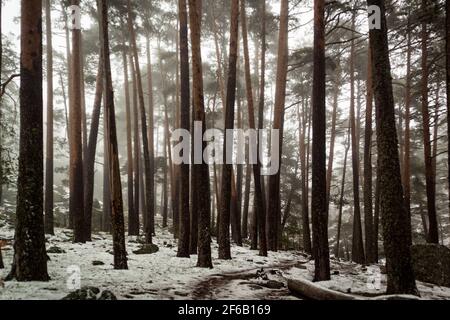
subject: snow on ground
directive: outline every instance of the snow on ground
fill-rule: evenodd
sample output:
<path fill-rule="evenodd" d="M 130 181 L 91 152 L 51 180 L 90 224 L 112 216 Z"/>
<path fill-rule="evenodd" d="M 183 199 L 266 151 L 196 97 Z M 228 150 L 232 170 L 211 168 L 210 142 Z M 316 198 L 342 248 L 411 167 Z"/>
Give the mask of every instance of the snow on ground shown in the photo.
<path fill-rule="evenodd" d="M 331 259 L 331 280 L 317 283 L 317 285 L 333 290 L 345 293 L 350 293 L 360 297 L 371 298 L 382 295 L 386 292 L 386 275 L 382 271 L 384 267 L 380 265 L 364 266 L 359 265 L 349 262 L 338 261 Z M 435 285 L 416 281 L 417 287 L 420 293 L 421 299 L 430 300 L 450 300 L 450 288 L 437 286 Z M 311 261 L 299 267 L 295 267 L 285 272 L 285 277 L 292 279 L 302 278 L 312 281 L 314 272 L 314 263 Z"/>
<path fill-rule="evenodd" d="M 72 244 L 71 239 L 71 231 L 57 228 L 55 236 L 47 237 L 47 248 L 58 247 L 66 252 L 61 254 L 49 253 L 48 271 L 52 281 L 46 282 L 20 283 L 15 281 L 5 282 L 3 289 L 0 282 L 0 300 L 33 299 L 43 300 L 48 299 L 60 299 L 73 291 L 73 287 L 68 286 L 68 280 L 77 278 L 73 271 L 79 267 L 81 286 L 92 286 L 104 290 L 110 290 L 120 299 L 298 299 L 291 295 L 286 287 L 287 279 L 302 278 L 312 280 L 315 264 L 299 252 L 287 252 L 269 253 L 269 257 L 259 257 L 257 251 L 252 251 L 245 247 L 232 246 L 232 261 L 217 260 L 217 244 L 213 239 L 212 247 L 214 269 L 196 268 L 197 256 L 193 255 L 189 259 L 176 257 L 177 245 L 172 235 L 166 230 L 158 229 L 154 242 L 159 248 L 159 252 L 149 255 L 137 255 L 132 252 L 142 247 L 136 238 L 129 238 L 127 244 L 129 270 L 113 270 L 112 240 L 110 235 L 103 233 L 93 234 L 93 242 L 85 244 Z M 366 297 L 371 297 L 383 294 L 386 288 L 386 277 L 381 271 L 381 266 L 371 266 L 365 267 L 351 263 L 332 260 L 332 280 L 318 284 L 330 289 Z M 425 283 L 417 282 L 422 299 L 450 299 L 450 288 L 444 288 Z M 7 275 L 12 259 L 12 245 L 2 248 L 6 269 L 0 271 L 0 279 Z M 13 231 L 10 225 L 4 224 L 0 226 L 0 239 L 13 239 Z M 268 279 L 276 284 L 285 284 L 279 288 L 267 288 Z M 99 265 L 93 265 L 94 260 Z"/>
<path fill-rule="evenodd" d="M 249 270 L 268 267 L 282 265 L 293 265 L 298 261 L 300 256 L 295 253 L 285 252 L 271 254 L 269 258 L 259 257 L 256 252 L 245 248 L 233 246 L 232 251 L 233 260 L 227 261 L 213 259 L 214 269 L 208 269 L 196 268 L 197 256 L 192 255 L 190 259 L 176 257 L 176 243 L 170 233 L 165 230 L 158 230 L 154 243 L 159 246 L 159 252 L 149 255 L 137 255 L 132 252 L 142 247 L 135 239 L 129 238 L 127 245 L 129 270 L 122 270 L 118 271 L 113 269 L 112 241 L 110 236 L 104 233 L 94 234 L 92 243 L 82 244 L 71 244 L 71 234 L 69 230 L 57 229 L 56 235 L 47 238 L 47 248 L 56 247 L 63 249 L 66 253 L 59 254 L 49 253 L 48 271 L 51 278 L 50 282 L 21 283 L 14 281 L 4 283 L 4 288 L 0 288 L 0 299 L 61 299 L 73 290 L 68 289 L 67 281 L 73 277 L 73 270 L 80 268 L 81 286 L 93 286 L 103 290 L 110 290 L 120 299 L 184 299 L 195 298 L 192 294 L 196 285 L 210 276 L 227 273 L 233 273 Z M 11 264 L 13 251 L 11 245 L 3 248 L 4 262 L 8 269 L 0 270 L 0 278 L 5 277 Z M 13 234 L 11 230 L 0 228 L 0 238 L 11 239 Z M 239 298 L 242 286 L 238 286 L 236 290 L 231 290 L 229 298 Z M 217 243 L 212 241 L 213 257 L 217 257 Z M 93 265 L 93 261 L 101 261 L 104 265 Z"/>

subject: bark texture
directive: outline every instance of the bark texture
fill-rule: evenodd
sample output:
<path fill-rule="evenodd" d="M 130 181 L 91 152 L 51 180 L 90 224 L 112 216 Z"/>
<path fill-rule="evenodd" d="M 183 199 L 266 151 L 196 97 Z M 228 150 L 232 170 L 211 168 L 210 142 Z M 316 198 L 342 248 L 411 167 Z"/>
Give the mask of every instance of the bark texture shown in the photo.
<path fill-rule="evenodd" d="M 82 147 L 82 99 L 81 88 L 82 84 L 81 73 L 81 30 L 75 28 L 71 30 L 72 36 L 71 73 L 71 98 L 69 108 L 70 156 L 69 189 L 70 187 L 69 210 L 73 218 L 74 236 L 73 241 L 76 243 L 84 243 L 86 240 L 84 226 L 85 222 L 84 213 L 84 195 Z M 80 6 L 80 0 L 72 0 L 70 4 Z"/>
<path fill-rule="evenodd" d="M 104 85 L 105 83 L 105 115 L 108 119 L 107 126 L 107 132 L 109 136 L 109 148 L 110 178 L 111 204 L 111 221 L 113 241 L 114 269 L 128 269 L 127 262 L 127 254 L 125 244 L 125 233 L 123 207 L 122 189 L 120 173 L 119 156 L 117 138 L 115 115 L 114 93 L 112 83 L 110 59 L 108 27 L 108 0 L 98 0 L 99 12 L 101 17 L 100 30 L 100 35 L 101 49 L 103 53 Z"/>
<path fill-rule="evenodd" d="M 43 120 L 42 71 L 42 0 L 31 1 L 21 0 L 21 25 L 20 90 L 20 133 L 19 166 L 17 189 L 16 223 L 14 249 L 14 260 L 10 276 L 20 281 L 49 281 L 47 270 L 47 258 L 45 244 L 43 206 Z"/>
<path fill-rule="evenodd" d="M 193 164 L 193 174 L 192 186 L 194 193 L 193 199 L 197 203 L 196 208 L 198 211 L 198 257 L 197 266 L 204 268 L 212 268 L 211 245 L 210 216 L 210 196 L 209 167 L 202 159 L 200 164 Z M 201 131 L 203 135 L 206 130 L 205 105 L 204 101 L 203 90 L 202 56 L 201 53 L 201 30 L 202 0 L 189 0 L 189 14 L 191 35 L 192 57 L 193 83 L 193 104 L 195 112 L 195 116 L 194 120 L 201 123 Z M 205 141 L 202 144 L 202 151 L 206 146 Z"/>
<path fill-rule="evenodd" d="M 408 234 L 411 230 L 411 226 L 408 222 L 406 210 L 404 206 L 403 191 L 401 180 L 397 135 L 396 131 L 394 103 L 389 53 L 384 1 L 378 0 L 367 0 L 368 6 L 375 5 L 381 9 L 381 29 L 370 29 L 370 38 L 374 69 L 374 89 L 376 112 L 378 160 L 377 179 L 379 179 L 379 205 L 383 228 L 384 248 L 386 256 L 387 278 L 387 294 L 417 294 L 412 265 Z"/>
<path fill-rule="evenodd" d="M 288 0 L 281 0 L 278 48 L 278 54 L 275 99 L 273 129 L 279 130 L 279 163 L 281 169 L 281 159 L 283 139 L 286 90 L 288 62 L 288 40 L 289 4 Z M 273 251 L 277 251 L 278 247 L 278 231 L 281 221 L 280 178 L 280 169 L 276 174 L 269 177 L 268 189 L 268 196 L 269 200 L 267 215 L 267 240 L 268 250 Z"/>
<path fill-rule="evenodd" d="M 46 49 L 47 79 L 47 118 L 46 125 L 47 129 L 46 136 L 45 184 L 45 233 L 52 235 L 54 234 L 54 217 L 53 208 L 54 204 L 53 193 L 53 168 L 54 170 L 53 159 L 54 154 L 53 145 L 53 48 L 52 44 L 51 11 L 51 7 L 50 0 L 45 0 L 46 33 L 47 48 Z"/>
<path fill-rule="evenodd" d="M 326 181 L 326 115 L 325 100 L 326 96 L 325 85 L 325 22 L 324 18 L 325 0 L 314 0 L 314 60 L 312 110 L 313 132 L 312 159 L 312 197 L 311 206 L 313 241 L 313 254 L 315 261 L 315 270 L 314 281 L 324 281 L 330 279 L 330 269 L 328 235 L 328 228 L 327 224 L 328 218 L 326 199 L 327 198 Z"/>
<path fill-rule="evenodd" d="M 233 167 L 230 160 L 233 156 L 229 154 L 233 148 L 233 142 L 225 135 L 223 147 L 223 159 L 224 163 L 222 167 L 221 196 L 220 225 L 219 223 L 219 259 L 231 259 L 230 242 L 230 219 L 231 211 L 232 191 Z M 231 19 L 230 40 L 229 55 L 228 74 L 225 107 L 225 130 L 234 129 L 234 124 L 236 91 L 237 55 L 239 23 L 239 0 L 232 0 L 231 5 Z"/>
<path fill-rule="evenodd" d="M 178 3 L 179 7 L 180 39 L 180 91 L 181 95 L 180 104 L 180 128 L 185 130 L 190 131 L 190 96 L 189 63 L 188 30 L 188 18 L 187 13 L 186 0 L 179 0 Z M 189 257 L 190 229 L 190 185 L 189 181 L 190 177 L 190 168 L 189 164 L 183 163 L 180 166 L 180 208 L 179 231 L 178 249 L 177 256 L 180 257 Z"/>

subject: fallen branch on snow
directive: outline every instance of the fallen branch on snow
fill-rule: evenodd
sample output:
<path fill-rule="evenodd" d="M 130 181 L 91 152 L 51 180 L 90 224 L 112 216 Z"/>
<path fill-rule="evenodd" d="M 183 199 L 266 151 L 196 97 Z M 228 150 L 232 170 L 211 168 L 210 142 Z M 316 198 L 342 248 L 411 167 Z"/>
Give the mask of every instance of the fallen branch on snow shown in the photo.
<path fill-rule="evenodd" d="M 310 281 L 303 279 L 298 280 L 288 279 L 288 289 L 295 294 L 311 300 L 420 300 L 420 298 L 416 296 L 410 295 L 381 295 L 376 297 L 370 298 L 366 298 L 358 296 L 348 294 L 328 289 L 320 286 Z"/>

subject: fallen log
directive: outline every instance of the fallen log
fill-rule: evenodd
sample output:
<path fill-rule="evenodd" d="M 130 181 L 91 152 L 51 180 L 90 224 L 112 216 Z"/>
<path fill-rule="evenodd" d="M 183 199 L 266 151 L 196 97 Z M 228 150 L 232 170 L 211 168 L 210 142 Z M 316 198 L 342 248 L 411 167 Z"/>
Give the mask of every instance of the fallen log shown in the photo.
<path fill-rule="evenodd" d="M 410 295 L 381 295 L 374 297 L 369 298 L 360 296 L 352 295 L 336 291 L 320 286 L 312 282 L 305 279 L 288 279 L 288 289 L 293 293 L 301 297 L 312 300 L 420 300 L 420 298 L 416 296 Z"/>
<path fill-rule="evenodd" d="M 360 300 L 357 297 L 347 294 L 328 289 L 317 285 L 310 281 L 303 279 L 298 280 L 288 279 L 288 289 L 295 294 L 308 299 L 315 300 Z"/>

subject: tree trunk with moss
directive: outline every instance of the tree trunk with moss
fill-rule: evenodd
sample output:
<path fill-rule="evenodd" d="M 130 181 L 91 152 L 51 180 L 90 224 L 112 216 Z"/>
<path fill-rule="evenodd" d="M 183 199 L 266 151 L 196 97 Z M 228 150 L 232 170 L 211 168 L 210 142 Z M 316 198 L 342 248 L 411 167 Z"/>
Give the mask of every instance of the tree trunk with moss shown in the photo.
<path fill-rule="evenodd" d="M 325 4 L 325 0 L 314 0 L 314 60 L 313 83 L 312 109 L 313 133 L 312 156 L 312 197 L 311 206 L 313 241 L 313 254 L 315 261 L 315 270 L 314 281 L 324 281 L 330 279 L 330 269 L 328 235 L 328 218 L 327 205 L 325 200 L 327 192 L 326 187 L 326 113 L 325 102 L 326 98 L 325 83 L 326 78 L 325 69 L 325 22 L 324 18 Z"/>
<path fill-rule="evenodd" d="M 445 9 L 446 11 L 446 30 L 445 34 L 446 40 L 446 79 L 447 109 L 447 135 L 450 135 L 450 2 L 446 1 Z M 447 174 L 449 193 L 449 204 L 448 202 L 449 210 L 449 215 L 450 213 L 450 139 L 448 139 L 448 176 Z"/>
<path fill-rule="evenodd" d="M 47 260 L 44 231 L 43 200 L 43 178 L 44 174 L 43 161 L 43 137 L 42 54 L 42 0 L 28 1 L 22 0 L 21 5 L 21 29 L 20 82 L 20 140 L 17 191 L 16 223 L 14 249 L 14 259 L 10 277 L 14 278 L 19 281 L 48 281 Z"/>
<path fill-rule="evenodd" d="M 421 63 L 421 96 L 422 100 L 421 105 L 424 149 L 425 171 L 426 183 L 427 205 L 429 225 L 428 230 L 428 235 L 427 242 L 439 244 L 438 226 L 437 222 L 436 201 L 436 184 L 435 177 L 433 173 L 433 163 L 431 146 L 430 127 L 430 121 L 428 95 L 429 74 L 428 55 L 428 33 L 427 26 L 428 4 L 429 6 L 428 0 L 422 0 L 422 9 L 424 17 L 423 18 L 421 34 L 421 48 L 422 52 Z"/>
<path fill-rule="evenodd" d="M 46 145 L 45 190 L 45 230 L 46 234 L 54 235 L 54 217 L 53 208 L 54 204 L 53 195 L 53 168 L 54 170 L 53 159 L 54 154 L 53 145 L 53 51 L 52 40 L 51 17 L 51 9 L 50 0 L 45 0 L 46 33 L 46 37 L 47 45 L 46 49 L 47 79 L 47 120 Z"/>
<path fill-rule="evenodd" d="M 383 228 L 384 249 L 386 257 L 387 281 L 387 294 L 417 294 L 412 264 L 408 233 L 411 233 L 411 226 L 408 222 L 406 209 L 404 205 L 403 190 L 401 180 L 400 166 L 395 118 L 395 111 L 389 55 L 388 34 L 385 12 L 384 1 L 378 0 L 367 0 L 368 6 L 375 5 L 381 9 L 381 29 L 370 29 L 370 38 L 373 61 L 373 73 L 377 131 L 378 165 L 377 173 L 379 181 L 380 211 Z"/>
<path fill-rule="evenodd" d="M 181 96 L 180 103 L 180 128 L 185 130 L 190 131 L 190 102 L 189 57 L 188 34 L 188 21 L 186 0 L 178 0 L 179 12 L 179 16 L 180 60 L 180 92 Z M 180 166 L 180 205 L 179 224 L 178 247 L 177 257 L 189 257 L 190 253 L 189 249 L 190 239 L 190 165 L 186 163 L 182 163 Z"/>

